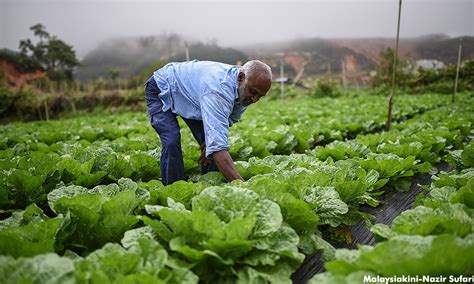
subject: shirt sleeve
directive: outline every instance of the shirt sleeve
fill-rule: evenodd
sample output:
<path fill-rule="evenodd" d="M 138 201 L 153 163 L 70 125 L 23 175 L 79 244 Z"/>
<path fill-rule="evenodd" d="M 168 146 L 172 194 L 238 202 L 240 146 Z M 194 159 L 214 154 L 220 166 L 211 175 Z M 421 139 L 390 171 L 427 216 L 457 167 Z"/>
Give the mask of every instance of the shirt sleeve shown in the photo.
<path fill-rule="evenodd" d="M 229 124 L 229 116 L 232 110 L 232 107 L 228 101 L 219 93 L 210 93 L 202 96 L 201 103 L 201 110 L 204 128 L 206 147 L 206 157 L 209 158 L 212 153 L 223 150 L 228 150 L 229 148 L 228 142 Z"/>
<path fill-rule="evenodd" d="M 231 126 L 239 121 L 243 113 L 246 109 L 246 108 L 239 105 L 235 104 L 231 113 L 229 117 L 229 127 L 231 127 Z"/>

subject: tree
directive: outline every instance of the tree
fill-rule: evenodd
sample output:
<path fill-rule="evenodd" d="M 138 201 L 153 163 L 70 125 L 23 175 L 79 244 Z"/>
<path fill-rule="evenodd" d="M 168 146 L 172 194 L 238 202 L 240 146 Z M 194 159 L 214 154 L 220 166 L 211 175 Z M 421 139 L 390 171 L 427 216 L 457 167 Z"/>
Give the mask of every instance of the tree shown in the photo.
<path fill-rule="evenodd" d="M 387 48 L 387 49 L 380 52 L 379 57 L 379 62 L 376 68 L 376 75 L 372 78 L 371 83 L 374 86 L 390 86 L 392 78 L 393 73 L 394 55 L 395 51 L 391 48 Z M 411 71 L 411 66 L 409 58 L 410 58 L 409 54 L 406 54 L 404 59 L 397 58 L 396 75 L 398 85 L 403 85 L 410 79 Z"/>
<path fill-rule="evenodd" d="M 65 80 L 72 81 L 73 79 L 73 69 L 80 64 L 76 56 L 73 47 L 65 43 L 56 36 L 51 36 L 42 24 L 36 24 L 30 28 L 39 39 L 36 45 L 29 39 L 21 40 L 19 46 L 22 55 L 29 56 L 39 64 L 43 70 L 47 72 L 49 78 L 60 86 L 61 82 Z"/>
<path fill-rule="evenodd" d="M 112 87 L 114 90 L 118 88 L 117 83 L 117 79 L 120 74 L 120 70 L 117 68 L 109 68 L 107 71 L 108 75 L 110 78 L 112 82 Z"/>

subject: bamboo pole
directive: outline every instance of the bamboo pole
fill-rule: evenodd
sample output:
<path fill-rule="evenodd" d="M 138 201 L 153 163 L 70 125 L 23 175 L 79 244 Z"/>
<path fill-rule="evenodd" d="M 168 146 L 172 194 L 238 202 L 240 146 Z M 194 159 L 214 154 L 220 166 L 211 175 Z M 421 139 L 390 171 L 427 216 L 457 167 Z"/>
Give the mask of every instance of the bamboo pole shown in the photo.
<path fill-rule="evenodd" d="M 44 96 L 44 101 L 43 99 L 44 104 L 45 114 L 46 121 L 49 121 L 49 115 L 47 102 L 47 98 L 48 97 Z"/>
<path fill-rule="evenodd" d="M 285 94 L 284 89 L 284 78 L 283 80 L 284 74 L 284 70 L 283 61 L 281 61 L 280 64 L 280 71 L 281 87 L 281 99 L 283 103 L 284 101 Z"/>
<path fill-rule="evenodd" d="M 453 105 L 455 102 L 455 97 L 457 93 L 458 82 L 459 74 L 460 64 L 462 48 L 462 38 L 461 36 L 459 43 L 458 54 L 457 67 L 455 81 L 454 90 L 452 100 Z"/>
<path fill-rule="evenodd" d="M 77 112 L 76 111 L 75 101 L 74 103 L 74 97 L 78 95 L 76 94 L 78 93 L 74 92 L 73 96 L 68 98 L 72 109 L 74 116 Z"/>
<path fill-rule="evenodd" d="M 398 22 L 397 27 L 397 31 L 396 46 L 394 56 L 393 72 L 392 77 L 391 90 L 388 102 L 388 113 L 387 122 L 386 126 L 387 130 L 390 130 L 391 126 L 392 111 L 394 94 L 396 68 L 398 56 L 399 42 L 400 22 L 401 16 L 401 12 L 402 0 L 399 0 Z"/>
<path fill-rule="evenodd" d="M 345 64 L 344 60 L 341 60 L 342 77 L 343 85 L 344 89 L 347 89 L 347 85 L 346 76 Z"/>
<path fill-rule="evenodd" d="M 190 60 L 189 53 L 189 49 L 187 41 L 185 41 L 185 49 L 186 61 L 189 61 Z"/>

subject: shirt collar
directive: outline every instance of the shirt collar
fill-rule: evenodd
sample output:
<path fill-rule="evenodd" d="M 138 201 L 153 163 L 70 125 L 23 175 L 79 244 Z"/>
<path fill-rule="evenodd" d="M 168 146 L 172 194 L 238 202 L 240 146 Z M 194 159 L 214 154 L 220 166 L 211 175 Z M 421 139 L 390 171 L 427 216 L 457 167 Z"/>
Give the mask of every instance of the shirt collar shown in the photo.
<path fill-rule="evenodd" d="M 236 66 L 234 76 L 235 80 L 234 87 L 234 97 L 236 102 L 238 102 L 239 98 L 238 87 L 239 86 L 238 79 L 238 75 L 240 71 L 241 66 Z"/>

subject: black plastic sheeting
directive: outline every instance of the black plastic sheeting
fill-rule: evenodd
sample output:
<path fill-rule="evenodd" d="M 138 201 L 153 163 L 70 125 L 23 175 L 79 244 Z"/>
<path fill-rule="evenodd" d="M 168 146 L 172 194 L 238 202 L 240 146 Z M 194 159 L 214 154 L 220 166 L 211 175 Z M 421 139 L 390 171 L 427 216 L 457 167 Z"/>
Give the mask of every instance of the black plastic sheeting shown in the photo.
<path fill-rule="evenodd" d="M 419 185 L 431 185 L 431 174 L 418 175 L 413 177 L 409 191 L 402 192 L 391 189 L 387 189 L 385 193 L 376 199 L 383 202 L 378 207 L 374 208 L 367 206 L 361 206 L 360 210 L 371 214 L 375 216 L 375 223 L 380 223 L 390 225 L 394 219 L 404 211 L 412 208 L 416 198 L 423 191 Z M 343 248 L 356 249 L 358 244 L 367 245 L 375 245 L 376 242 L 374 236 L 366 226 L 362 220 L 354 225 L 348 227 L 348 231 L 352 237 L 352 242 L 349 244 L 332 240 L 324 235 L 328 232 L 322 230 L 324 238 L 336 248 Z M 299 284 L 305 283 L 316 274 L 324 271 L 324 262 L 320 261 L 321 253 L 307 255 L 302 265 L 292 276 L 293 283 Z M 446 163 L 441 163 L 437 165 L 438 170 L 448 172 L 450 169 Z"/>

